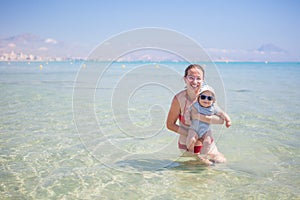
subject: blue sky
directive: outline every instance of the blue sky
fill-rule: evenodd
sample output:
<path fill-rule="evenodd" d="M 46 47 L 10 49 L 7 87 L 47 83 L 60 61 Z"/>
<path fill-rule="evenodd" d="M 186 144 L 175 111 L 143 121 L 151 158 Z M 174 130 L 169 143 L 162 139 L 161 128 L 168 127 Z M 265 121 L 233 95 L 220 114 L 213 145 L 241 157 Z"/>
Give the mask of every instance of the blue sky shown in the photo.
<path fill-rule="evenodd" d="M 189 36 L 212 53 L 226 51 L 232 54 L 238 54 L 242 51 L 250 51 L 258 48 L 264 44 L 273 44 L 287 52 L 281 59 L 300 61 L 300 11 L 300 2 L 293 0 L 223 0 L 185 0 L 174 0 L 170 1 L 156 0 L 141 1 L 135 0 L 120 1 L 114 0 L 85 0 L 53 0 L 49 1 L 31 0 L 0 0 L 1 4 L 1 26 L 0 37 L 3 38 L 24 33 L 31 33 L 47 38 L 52 38 L 56 40 L 89 45 L 93 47 L 114 35 L 132 29 L 146 27 L 160 27 L 174 30 Z"/>

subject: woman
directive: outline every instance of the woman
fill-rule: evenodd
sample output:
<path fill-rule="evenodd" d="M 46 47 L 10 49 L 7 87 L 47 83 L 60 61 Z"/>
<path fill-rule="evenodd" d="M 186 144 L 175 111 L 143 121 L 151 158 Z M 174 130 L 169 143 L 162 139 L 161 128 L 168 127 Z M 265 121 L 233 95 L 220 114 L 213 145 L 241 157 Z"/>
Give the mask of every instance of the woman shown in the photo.
<path fill-rule="evenodd" d="M 168 129 L 180 134 L 178 142 L 178 147 L 182 150 L 187 151 L 186 141 L 187 139 L 189 126 L 191 125 L 190 106 L 197 100 L 197 96 L 199 95 L 202 84 L 204 80 L 204 69 L 200 65 L 196 64 L 191 64 L 185 69 L 184 80 L 186 84 L 186 89 L 176 94 L 172 101 L 172 103 L 169 111 L 166 125 Z M 218 151 L 214 141 L 207 146 L 204 142 L 203 149 L 200 142 L 196 142 L 194 149 L 194 155 L 199 155 L 200 152 L 208 155 L 210 159 L 214 162 L 225 162 L 226 160 L 224 156 Z M 201 121 L 211 124 L 221 124 L 225 121 L 223 119 L 217 116 L 207 116 L 199 114 L 192 117 L 198 119 Z M 179 125 L 176 123 L 179 118 Z M 200 156 L 198 157 L 202 160 Z"/>

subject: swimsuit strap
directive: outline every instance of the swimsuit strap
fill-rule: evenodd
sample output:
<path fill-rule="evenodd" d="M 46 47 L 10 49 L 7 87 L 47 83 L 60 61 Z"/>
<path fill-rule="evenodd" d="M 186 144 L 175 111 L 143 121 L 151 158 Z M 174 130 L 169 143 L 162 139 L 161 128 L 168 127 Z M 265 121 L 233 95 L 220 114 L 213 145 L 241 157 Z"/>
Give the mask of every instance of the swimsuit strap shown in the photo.
<path fill-rule="evenodd" d="M 185 123 L 185 116 L 184 115 L 186 111 L 187 102 L 187 98 L 185 98 L 185 102 L 183 111 L 182 115 L 180 112 L 179 118 L 178 116 L 180 122 L 187 126 L 190 126 Z"/>

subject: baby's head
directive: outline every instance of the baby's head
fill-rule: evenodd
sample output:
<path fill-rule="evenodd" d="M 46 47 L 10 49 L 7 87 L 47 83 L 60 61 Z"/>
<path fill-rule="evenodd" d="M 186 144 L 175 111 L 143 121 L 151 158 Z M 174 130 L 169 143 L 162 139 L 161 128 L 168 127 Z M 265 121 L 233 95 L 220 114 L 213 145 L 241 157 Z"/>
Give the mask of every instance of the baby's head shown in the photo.
<path fill-rule="evenodd" d="M 215 93 L 213 88 L 207 85 L 205 85 L 201 88 L 200 93 L 198 99 L 199 104 L 203 107 L 210 107 L 215 101 Z"/>

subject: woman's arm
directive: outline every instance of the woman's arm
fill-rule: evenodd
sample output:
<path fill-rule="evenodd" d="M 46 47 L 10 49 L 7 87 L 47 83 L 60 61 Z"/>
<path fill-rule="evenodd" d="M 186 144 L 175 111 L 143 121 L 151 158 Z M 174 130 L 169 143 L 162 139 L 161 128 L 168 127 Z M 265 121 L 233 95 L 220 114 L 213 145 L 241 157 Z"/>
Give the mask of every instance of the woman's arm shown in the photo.
<path fill-rule="evenodd" d="M 224 119 L 221 117 L 217 115 L 205 115 L 198 113 L 195 107 L 193 106 L 192 105 L 191 115 L 192 119 L 196 119 L 203 122 L 210 124 L 222 124 L 224 123 Z"/>
<path fill-rule="evenodd" d="M 188 134 L 188 130 L 186 128 L 178 126 L 176 123 L 177 120 L 180 114 L 180 105 L 176 97 L 174 97 L 172 101 L 172 102 L 168 115 L 166 125 L 168 129 L 173 131 L 181 135 L 187 136 Z"/>

